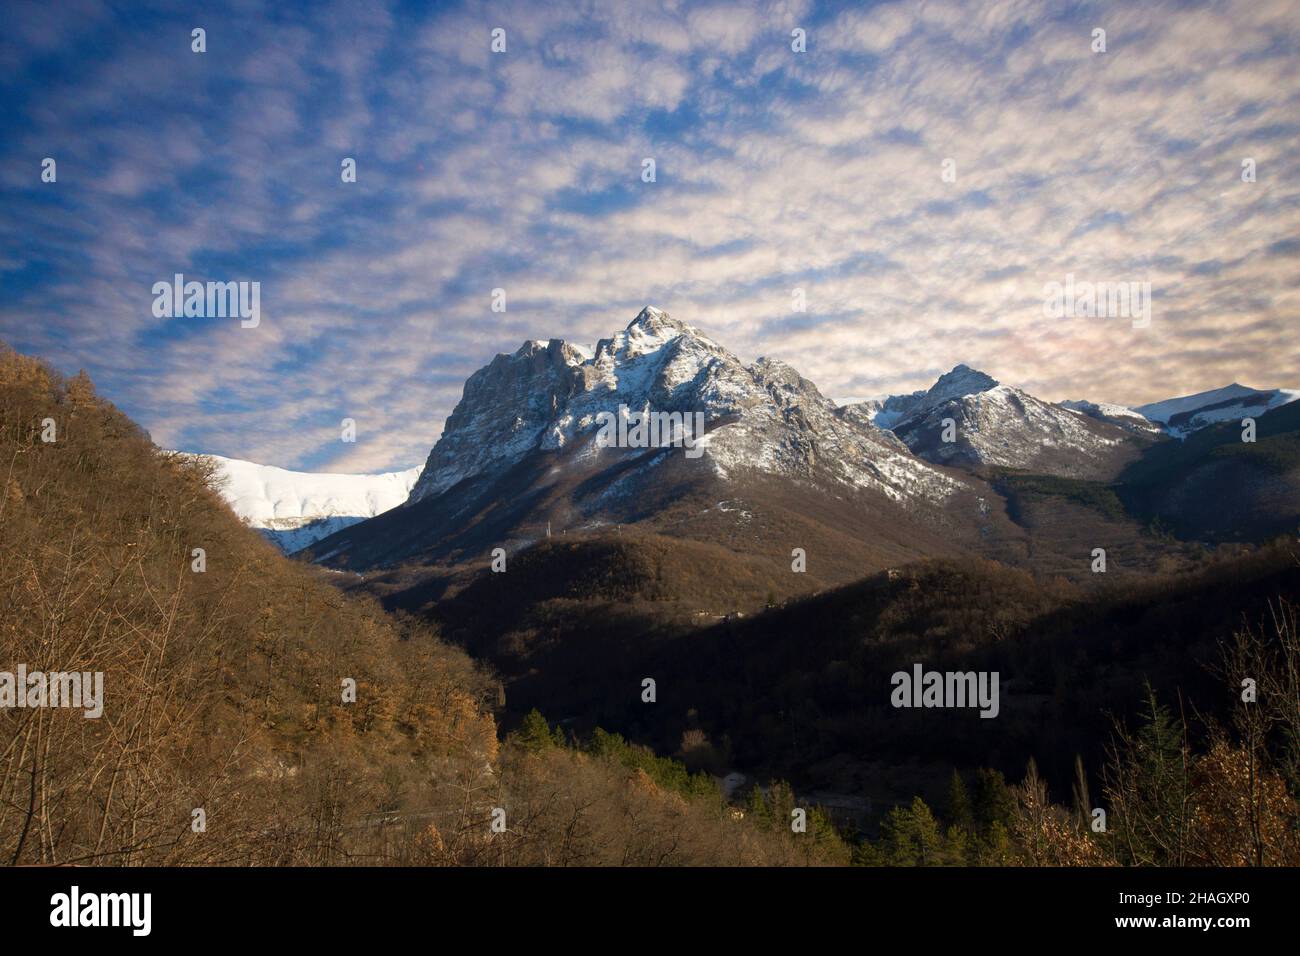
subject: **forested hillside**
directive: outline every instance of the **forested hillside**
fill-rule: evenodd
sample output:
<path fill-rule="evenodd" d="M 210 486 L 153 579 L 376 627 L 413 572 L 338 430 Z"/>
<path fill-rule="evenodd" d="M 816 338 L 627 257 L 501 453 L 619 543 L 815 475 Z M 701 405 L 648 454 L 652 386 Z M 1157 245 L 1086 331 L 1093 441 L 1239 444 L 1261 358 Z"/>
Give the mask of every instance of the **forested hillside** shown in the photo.
<path fill-rule="evenodd" d="M 229 511 L 212 488 L 210 467 L 195 459 L 162 453 L 124 415 L 98 397 L 85 374 L 65 381 L 45 365 L 3 349 L 0 363 L 0 670 L 103 672 L 103 712 L 97 719 L 66 707 L 5 707 L 0 713 L 0 859 L 7 863 L 182 864 L 337 864 L 341 863 L 564 864 L 799 863 L 848 859 L 838 838 L 803 839 L 736 819 L 713 789 L 675 789 L 629 764 L 629 752 L 499 744 L 492 712 L 500 686 L 463 653 L 411 618 L 389 616 L 368 599 L 342 595 L 317 568 L 287 560 Z"/>

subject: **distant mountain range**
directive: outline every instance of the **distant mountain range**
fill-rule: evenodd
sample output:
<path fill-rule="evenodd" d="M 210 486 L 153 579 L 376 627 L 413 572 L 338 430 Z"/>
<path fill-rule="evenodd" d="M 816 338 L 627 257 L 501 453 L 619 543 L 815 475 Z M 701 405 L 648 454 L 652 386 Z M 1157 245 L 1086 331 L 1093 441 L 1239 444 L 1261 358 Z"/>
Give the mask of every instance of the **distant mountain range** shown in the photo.
<path fill-rule="evenodd" d="M 1176 473 L 1142 466 L 1167 444 L 1250 417 L 1276 415 L 1300 396 L 1299 391 L 1253 389 L 1238 385 L 1134 408 L 1091 401 L 1048 402 L 961 364 L 942 376 L 928 390 L 837 406 L 791 366 L 764 357 L 748 365 L 698 330 L 648 306 L 623 330 L 587 349 L 558 340 L 530 341 L 472 374 L 424 468 L 373 476 L 313 475 L 218 458 L 230 481 L 226 494 L 235 510 L 291 551 L 308 547 L 317 561 L 355 570 L 406 563 L 447 563 L 480 558 L 494 545 L 514 549 L 541 538 L 635 525 L 653 533 L 725 544 L 742 553 L 784 553 L 810 542 L 845 573 L 921 557 L 973 551 L 999 557 L 1035 553 L 1030 515 L 1035 499 L 1080 500 L 1076 481 L 1130 490 L 1127 476 L 1136 474 L 1148 483 L 1101 509 L 1106 519 L 1145 523 L 1163 517 L 1196 536 L 1195 506 L 1172 486 L 1226 473 L 1219 462 L 1184 461 Z M 679 447 L 602 447 L 600 422 L 645 411 L 703 416 L 702 455 L 692 459 Z M 1249 524 L 1259 534 L 1286 527 L 1300 511 L 1300 479 L 1282 453 L 1265 479 L 1246 481 L 1237 506 L 1258 513 L 1253 493 L 1272 510 Z M 1049 477 L 1056 485 L 1024 482 L 1025 476 Z M 1251 458 L 1236 463 L 1249 469 L 1266 464 Z M 1274 429 L 1262 429 L 1276 452 Z M 1089 491 L 1083 499 L 1112 502 Z M 1169 488 L 1150 484 L 1157 473 Z"/>

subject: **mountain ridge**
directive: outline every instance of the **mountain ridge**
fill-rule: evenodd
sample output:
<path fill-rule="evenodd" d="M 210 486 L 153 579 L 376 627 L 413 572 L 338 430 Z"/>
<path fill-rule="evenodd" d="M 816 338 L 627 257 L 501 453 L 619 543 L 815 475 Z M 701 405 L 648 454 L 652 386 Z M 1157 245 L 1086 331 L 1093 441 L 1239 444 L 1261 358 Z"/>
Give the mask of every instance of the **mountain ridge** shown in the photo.
<path fill-rule="evenodd" d="M 215 455 L 199 455 L 214 463 L 222 497 L 236 514 L 274 543 L 286 554 L 294 553 L 339 530 L 400 505 L 423 470 L 423 466 L 380 474 L 357 474 L 302 472 Z"/>
<path fill-rule="evenodd" d="M 1070 482 L 1110 482 L 1168 436 L 1105 404 L 1046 402 L 967 365 L 957 365 L 926 390 L 892 402 L 837 405 L 787 362 L 765 356 L 747 364 L 698 329 L 648 305 L 624 328 L 586 350 L 559 339 L 525 341 L 513 354 L 501 353 L 471 376 L 407 501 L 399 509 L 333 533 L 303 553 L 333 568 L 362 571 L 414 562 L 428 564 L 478 560 L 496 547 L 515 552 L 549 535 L 586 534 L 636 525 L 651 533 L 729 542 L 738 553 L 780 555 L 815 544 L 839 563 L 838 580 L 928 555 L 964 553 L 1022 562 L 1050 552 L 1056 565 L 1073 570 L 1078 536 L 1070 521 L 1052 517 L 1053 501 L 1106 502 L 1079 515 L 1093 533 L 1117 534 L 1144 554 L 1144 522 L 1098 490 L 1071 489 Z M 601 419 L 650 414 L 701 417 L 698 456 L 686 456 L 678 447 L 610 447 L 600 439 Z M 1057 479 L 1067 484 L 1020 483 L 1010 495 L 1006 471 Z M 896 421 L 883 429 L 875 419 L 885 405 Z"/>
<path fill-rule="evenodd" d="M 550 534 L 587 534 L 636 524 L 653 533 L 731 541 L 741 553 L 820 542 L 867 569 L 943 552 L 939 540 L 960 551 L 998 556 L 1035 553 L 1025 535 L 1065 525 L 1038 506 L 1033 526 L 1021 526 L 1027 511 L 1023 488 L 1039 496 L 1050 484 L 1007 484 L 1003 472 L 1112 483 L 1153 445 L 1170 439 L 1163 426 L 1124 406 L 1086 401 L 1047 402 L 966 364 L 958 364 L 923 391 L 873 402 L 836 404 L 789 363 L 765 355 L 747 364 L 697 328 L 648 305 L 624 328 L 586 348 L 558 339 L 528 339 L 513 353 L 500 353 L 472 375 L 423 468 L 350 480 L 405 480 L 407 496 L 392 491 L 381 505 L 318 507 L 311 516 L 278 513 L 235 492 L 227 500 L 266 535 L 327 565 L 358 570 L 413 560 L 436 563 L 471 559 L 498 545 L 514 551 Z M 611 447 L 600 439 L 601 422 L 647 414 L 701 416 L 695 456 L 674 447 Z M 1258 392 L 1234 386 L 1170 401 L 1170 418 L 1201 410 L 1203 400 Z M 1271 500 L 1288 492 L 1275 481 L 1268 491 Z M 1102 501 L 1095 492 L 1078 492 L 1079 500 Z"/>

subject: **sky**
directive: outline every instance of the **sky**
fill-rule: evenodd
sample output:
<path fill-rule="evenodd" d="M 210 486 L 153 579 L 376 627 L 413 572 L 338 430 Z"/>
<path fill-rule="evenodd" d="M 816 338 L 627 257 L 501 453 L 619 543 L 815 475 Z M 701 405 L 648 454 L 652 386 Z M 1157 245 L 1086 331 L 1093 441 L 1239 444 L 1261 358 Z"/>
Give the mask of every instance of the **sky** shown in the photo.
<path fill-rule="evenodd" d="M 19 2 L 5 5 L 0 66 L 0 339 L 69 373 L 86 368 L 100 392 L 147 428 L 158 445 L 305 470 L 371 472 L 421 465 L 473 371 L 528 339 L 564 338 L 587 346 L 623 327 L 649 303 L 695 326 L 747 361 L 764 354 L 787 361 L 837 401 L 915 390 L 961 362 L 1043 397 L 1138 404 L 1229 384 L 1300 388 L 1300 2 L 1287 0 L 1198 3 L 929 2 L 824 4 L 793 0 L 747 3 L 269 3 Z M 260 282 L 260 324 L 246 329 L 236 317 L 156 317 L 153 286 L 179 272 L 188 280 Z M 1070 276 L 1077 282 L 1150 282 L 1152 314 L 1145 328 L 1120 317 L 1048 316 L 1044 288 Z M 356 442 L 340 441 L 342 418 L 356 421 Z M 343 159 L 356 160 L 356 182 L 343 182 Z M 505 312 L 492 312 L 494 289 L 505 289 Z M 55 159 L 55 182 L 42 181 L 44 159 Z M 205 53 L 194 52 L 193 29 L 205 30 Z"/>

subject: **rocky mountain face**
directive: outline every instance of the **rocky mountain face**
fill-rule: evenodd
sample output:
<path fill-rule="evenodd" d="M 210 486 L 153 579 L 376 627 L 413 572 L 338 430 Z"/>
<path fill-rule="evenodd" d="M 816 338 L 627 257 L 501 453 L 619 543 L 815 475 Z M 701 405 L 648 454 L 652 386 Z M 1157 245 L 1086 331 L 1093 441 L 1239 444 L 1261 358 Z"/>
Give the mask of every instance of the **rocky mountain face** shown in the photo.
<path fill-rule="evenodd" d="M 1136 453 L 1132 429 L 1078 409 L 1046 402 L 965 365 L 959 365 L 936 381 L 928 391 L 892 397 L 881 402 L 847 406 L 840 411 L 843 417 L 867 418 L 876 424 L 889 427 L 917 456 L 936 464 L 969 467 L 987 466 L 1020 469 L 1046 474 L 1104 479 L 1111 477 Z"/>
<path fill-rule="evenodd" d="M 789 365 L 768 358 L 747 364 L 696 329 L 648 307 L 624 329 L 586 350 L 558 340 L 527 342 L 512 355 L 499 355 L 470 379 L 404 508 L 386 519 L 329 537 L 314 548 L 318 560 L 355 568 L 406 560 L 446 560 L 493 542 L 536 540 L 550 526 L 554 533 L 585 531 L 605 526 L 648 522 L 679 534 L 715 537 L 741 533 L 750 541 L 844 535 L 847 549 L 855 536 L 884 549 L 874 561 L 907 557 L 929 534 L 941 535 L 926 546 L 943 548 L 941 527 L 950 511 L 977 513 L 978 488 L 964 476 L 919 459 L 891 432 L 841 410 Z M 609 447 L 599 439 L 603 420 L 647 411 L 703 421 L 696 458 L 681 447 Z M 764 515 L 780 515 L 766 528 L 753 519 L 758 498 L 765 499 Z"/>
<path fill-rule="evenodd" d="M 962 364 L 940 377 L 930 389 L 852 404 L 844 406 L 844 413 L 856 417 L 864 417 L 880 428 L 892 429 L 897 425 L 938 406 L 948 400 L 980 392 L 998 385 L 997 381 L 984 373 Z"/>
<path fill-rule="evenodd" d="M 893 434 L 861 418 L 846 417 L 807 380 L 786 364 L 764 357 L 749 366 L 697 330 L 654 308 L 646 308 L 622 331 L 597 343 L 593 354 L 558 340 L 525 343 L 514 355 L 500 355 L 470 378 L 409 499 L 411 504 L 442 493 L 463 480 L 505 470 L 533 452 L 580 450 L 580 456 L 598 458 L 610 451 L 595 444 L 601 414 L 619 415 L 620 409 L 703 415 L 706 429 L 704 463 L 719 478 L 747 469 L 785 477 L 824 477 L 901 500 L 916 497 L 940 503 L 961 486 L 960 480 L 920 463 Z"/>

